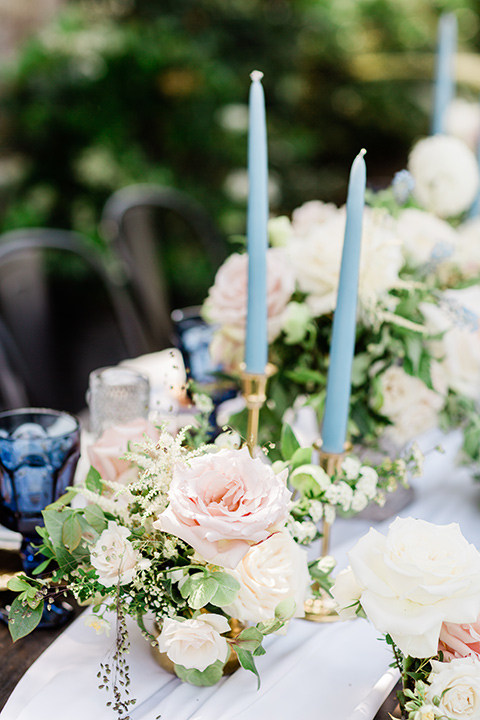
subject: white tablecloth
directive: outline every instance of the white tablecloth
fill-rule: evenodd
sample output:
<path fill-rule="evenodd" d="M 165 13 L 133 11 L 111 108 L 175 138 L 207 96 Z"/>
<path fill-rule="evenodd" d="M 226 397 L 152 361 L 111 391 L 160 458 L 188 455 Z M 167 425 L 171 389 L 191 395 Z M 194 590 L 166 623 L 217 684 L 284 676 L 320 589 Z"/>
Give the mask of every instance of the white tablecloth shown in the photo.
<path fill-rule="evenodd" d="M 395 680 L 393 675 L 384 675 L 391 659 L 385 643 L 379 639 L 379 633 L 366 620 L 320 625 L 295 619 L 284 637 L 267 637 L 267 654 L 257 659 L 262 681 L 260 691 L 256 690 L 256 678 L 242 669 L 212 688 L 197 688 L 183 684 L 160 669 L 151 656 L 149 647 L 135 626 L 131 625 L 131 652 L 129 656 L 132 695 L 137 698 L 137 704 L 130 714 L 131 720 L 188 720 L 291 720 L 296 717 L 306 720 L 370 720 Z M 98 664 L 112 651 L 112 639 L 95 635 L 79 617 L 32 666 L 17 686 L 0 716 L 2 720 L 51 720 L 56 712 L 69 720 L 112 720 L 116 715 L 105 707 L 106 693 L 97 689 Z M 454 459 L 461 442 L 460 433 L 454 433 L 442 439 L 446 454 L 432 452 L 427 456 L 425 477 L 415 481 L 416 494 L 414 501 L 401 515 L 419 517 L 441 524 L 457 521 L 468 540 L 480 547 L 480 483 L 474 482 L 468 469 L 455 467 Z M 370 522 L 355 518 L 348 520 L 339 520 L 333 525 L 332 550 L 340 568 L 347 564 L 347 551 L 368 529 Z M 422 440 L 423 448 L 433 447 L 440 438 L 432 434 Z M 391 518 L 375 525 L 382 533 L 391 522 Z"/>

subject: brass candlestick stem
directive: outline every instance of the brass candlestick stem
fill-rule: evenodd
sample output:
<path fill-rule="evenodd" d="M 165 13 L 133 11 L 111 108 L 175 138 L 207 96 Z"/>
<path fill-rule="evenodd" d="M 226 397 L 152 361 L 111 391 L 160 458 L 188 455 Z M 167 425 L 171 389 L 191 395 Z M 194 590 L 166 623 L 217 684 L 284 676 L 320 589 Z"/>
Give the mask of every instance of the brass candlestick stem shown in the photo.
<path fill-rule="evenodd" d="M 325 591 L 320 589 L 321 596 L 307 599 L 304 604 L 305 610 L 305 619 L 316 622 L 334 622 L 340 619 L 335 609 L 335 603 L 329 594 Z M 319 463 L 323 470 L 331 477 L 335 472 L 340 470 L 345 454 L 346 453 L 329 453 L 322 450 L 320 442 L 318 445 L 319 453 Z M 329 554 L 331 524 L 327 522 L 324 517 L 322 527 L 321 556 L 324 557 Z M 346 443 L 345 450 L 349 449 L 348 448 Z"/>
<path fill-rule="evenodd" d="M 260 410 L 266 401 L 266 388 L 268 380 L 276 371 L 276 367 L 272 363 L 267 363 L 264 373 L 253 373 L 247 372 L 243 363 L 240 367 L 243 393 L 246 403 L 248 413 L 247 428 L 247 445 L 253 458 L 255 449 L 258 443 L 258 438 L 259 416 Z"/>

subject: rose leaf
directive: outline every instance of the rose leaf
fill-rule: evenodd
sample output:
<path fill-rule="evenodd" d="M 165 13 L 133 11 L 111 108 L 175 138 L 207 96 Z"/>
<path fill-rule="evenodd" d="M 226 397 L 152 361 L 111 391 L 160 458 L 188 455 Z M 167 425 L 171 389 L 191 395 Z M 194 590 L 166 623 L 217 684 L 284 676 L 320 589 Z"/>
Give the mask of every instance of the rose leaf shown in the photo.
<path fill-rule="evenodd" d="M 43 599 L 35 608 L 25 605 L 18 597 L 12 602 L 9 613 L 9 631 L 14 642 L 19 639 L 27 635 L 34 630 L 40 621 L 43 612 L 44 604 Z"/>
<path fill-rule="evenodd" d="M 236 599 L 241 584 L 229 573 L 217 572 L 212 576 L 218 585 L 215 593 L 210 600 L 212 604 L 218 607 L 229 605 Z"/>

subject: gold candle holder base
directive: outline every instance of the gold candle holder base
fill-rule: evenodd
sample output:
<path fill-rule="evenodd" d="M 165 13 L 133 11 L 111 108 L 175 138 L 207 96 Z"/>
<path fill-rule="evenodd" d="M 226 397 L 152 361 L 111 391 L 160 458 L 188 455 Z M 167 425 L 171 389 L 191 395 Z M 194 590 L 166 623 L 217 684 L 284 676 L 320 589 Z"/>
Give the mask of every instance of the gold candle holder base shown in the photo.
<path fill-rule="evenodd" d="M 323 623 L 338 621 L 340 618 L 335 609 L 335 603 L 332 597 L 324 590 L 317 586 L 316 590 L 320 593 L 318 596 L 307 599 L 304 604 L 305 615 L 305 619 L 309 621 Z M 345 443 L 345 451 L 342 453 L 329 453 L 322 450 L 321 441 L 319 441 L 313 445 L 319 452 L 319 463 L 322 468 L 328 475 L 332 476 L 336 471 L 340 470 L 345 454 L 351 447 L 349 443 Z M 324 557 L 329 554 L 331 524 L 323 520 L 321 547 L 321 556 Z"/>
<path fill-rule="evenodd" d="M 261 409 L 266 401 L 266 387 L 269 378 L 276 373 L 277 369 L 275 365 L 267 363 L 264 373 L 250 373 L 246 371 L 244 362 L 240 366 L 240 372 L 242 383 L 242 387 L 248 413 L 247 428 L 247 445 L 253 458 L 258 439 L 259 415 Z"/>

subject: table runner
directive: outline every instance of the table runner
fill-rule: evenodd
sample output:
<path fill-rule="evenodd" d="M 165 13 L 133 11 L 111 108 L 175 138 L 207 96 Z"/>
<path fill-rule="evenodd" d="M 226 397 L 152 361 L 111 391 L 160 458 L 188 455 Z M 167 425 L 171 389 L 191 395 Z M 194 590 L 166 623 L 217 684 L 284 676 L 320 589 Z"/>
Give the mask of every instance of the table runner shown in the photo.
<path fill-rule="evenodd" d="M 387 683 L 378 682 L 376 693 L 371 690 L 387 670 L 391 657 L 388 649 L 373 626 L 364 620 L 322 625 L 294 619 L 285 637 L 267 637 L 267 654 L 257 659 L 262 681 L 261 689 L 256 691 L 256 680 L 251 673 L 240 671 L 211 688 L 198 688 L 186 685 L 164 672 L 153 660 L 148 645 L 134 624 L 130 622 L 131 651 L 129 658 L 132 694 L 137 698 L 137 704 L 130 714 L 131 720 L 154 720 L 160 715 L 162 720 L 253 720 L 256 716 L 266 720 L 288 720 L 297 717 L 307 720 L 371 720 L 389 688 Z M 0 716 L 1 720 L 51 720 L 53 709 L 72 720 L 114 720 L 115 714 L 105 707 L 106 693 L 97 689 L 98 665 L 112 649 L 112 640 L 95 634 L 85 626 L 81 615 L 45 652 L 32 666 L 19 683 Z M 445 437 L 433 432 L 421 439 L 423 450 L 429 450 L 441 441 L 446 453 L 431 452 L 427 455 L 424 477 L 415 481 L 416 496 L 412 504 L 399 514 L 403 516 L 419 517 L 441 524 L 458 521 L 466 538 L 480 547 L 480 483 L 474 482 L 470 468 L 455 467 L 455 457 L 461 445 L 461 434 L 456 432 Z M 347 551 L 371 524 L 362 518 L 337 521 L 333 526 L 332 549 L 340 568 L 348 564 Z M 393 518 L 374 524 L 383 533 Z"/>

